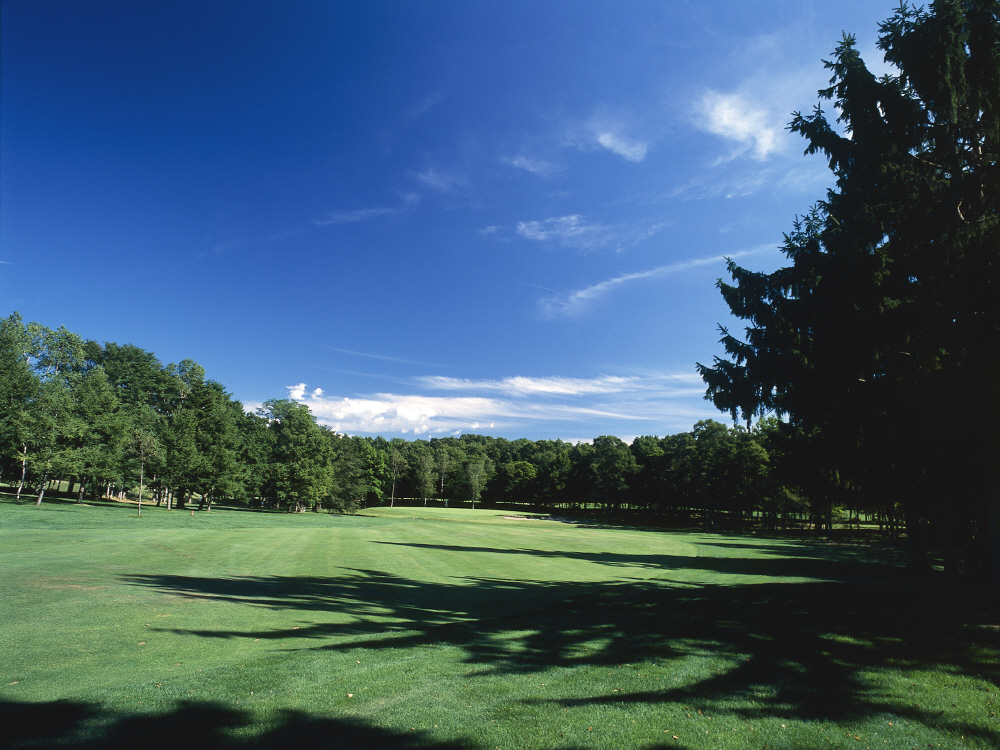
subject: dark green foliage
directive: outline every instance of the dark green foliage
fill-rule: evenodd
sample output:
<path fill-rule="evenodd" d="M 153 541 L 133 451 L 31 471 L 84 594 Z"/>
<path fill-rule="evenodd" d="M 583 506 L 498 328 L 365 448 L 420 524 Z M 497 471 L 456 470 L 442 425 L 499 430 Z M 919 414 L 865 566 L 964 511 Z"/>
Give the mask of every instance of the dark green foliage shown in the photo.
<path fill-rule="evenodd" d="M 786 415 L 807 446 L 808 461 L 836 491 L 896 496 L 904 502 L 918 564 L 926 527 L 954 561 L 960 547 L 969 567 L 980 567 L 988 546 L 987 525 L 997 531 L 998 505 L 996 474 L 1000 447 L 995 426 L 1000 416 L 1000 278 L 1000 169 L 1000 3 L 991 0 L 935 1 L 926 12 L 904 4 L 881 28 L 879 47 L 899 73 L 878 79 L 867 70 L 851 36 L 845 36 L 827 66 L 832 72 L 831 86 L 819 94 L 836 105 L 840 130 L 819 106 L 809 115 L 796 114 L 789 128 L 808 139 L 807 153 L 824 153 L 837 184 L 785 237 L 784 251 L 792 264 L 771 274 L 754 273 L 728 263 L 735 284 L 718 284 L 733 314 L 749 322 L 744 341 L 723 331 L 728 359 L 699 367 L 715 405 L 747 420 L 773 412 Z M 928 440 L 927 435 L 948 435 L 947 441 Z"/>
<path fill-rule="evenodd" d="M 28 356 L 29 337 L 22 320 L 15 312 L 8 318 L 0 320 L 0 463 L 0 469 L 5 477 L 23 474 L 26 468 L 23 457 L 26 446 L 27 432 L 31 423 L 31 406 L 37 398 L 41 383 L 30 367 Z"/>
<path fill-rule="evenodd" d="M 596 494 L 605 507 L 608 519 L 611 517 L 612 509 L 623 502 L 631 476 L 641 470 L 628 446 L 618 438 L 613 436 L 601 436 L 594 439 L 594 456 L 590 465 L 595 476 Z"/>
<path fill-rule="evenodd" d="M 435 495 L 438 476 L 434 470 L 435 462 L 430 447 L 421 441 L 411 444 L 411 456 L 410 465 L 413 475 L 413 483 L 415 494 L 423 499 L 423 503 L 426 507 L 427 500 Z"/>
<path fill-rule="evenodd" d="M 533 464 L 527 461 L 513 461 L 497 465 L 495 475 L 491 481 L 488 490 L 491 496 L 496 499 L 507 499 L 511 501 L 523 503 L 530 502 L 531 497 L 530 492 L 538 471 Z"/>
<path fill-rule="evenodd" d="M 130 415 L 124 409 L 103 368 L 99 364 L 75 379 L 71 393 L 72 405 L 69 412 L 63 416 L 61 426 L 66 447 L 59 475 L 78 477 L 82 487 L 84 483 L 99 486 L 110 484 L 122 477 L 124 452 L 132 430 Z"/>
<path fill-rule="evenodd" d="M 334 450 L 329 437 L 318 425 L 306 406 L 289 400 L 269 400 L 264 404 L 263 414 L 268 420 L 273 439 L 265 492 L 280 507 L 297 510 L 318 508 L 331 489 L 331 462 L 334 456 Z"/>

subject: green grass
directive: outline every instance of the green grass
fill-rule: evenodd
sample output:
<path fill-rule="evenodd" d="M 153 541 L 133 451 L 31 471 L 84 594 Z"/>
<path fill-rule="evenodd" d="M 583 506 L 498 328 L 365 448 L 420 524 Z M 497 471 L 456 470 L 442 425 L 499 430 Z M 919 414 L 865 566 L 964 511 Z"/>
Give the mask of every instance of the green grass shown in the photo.
<path fill-rule="evenodd" d="M 639 530 L 502 517 L 505 512 L 409 508 L 370 510 L 366 516 L 293 515 L 222 509 L 193 514 L 145 506 L 140 520 L 134 505 L 103 503 L 83 507 L 58 500 L 38 508 L 0 497 L 0 733 L 12 747 L 219 747 L 654 748 L 995 748 L 1000 746 L 999 651 L 996 603 L 969 585 L 907 582 L 897 558 L 876 549 L 777 539 Z"/>

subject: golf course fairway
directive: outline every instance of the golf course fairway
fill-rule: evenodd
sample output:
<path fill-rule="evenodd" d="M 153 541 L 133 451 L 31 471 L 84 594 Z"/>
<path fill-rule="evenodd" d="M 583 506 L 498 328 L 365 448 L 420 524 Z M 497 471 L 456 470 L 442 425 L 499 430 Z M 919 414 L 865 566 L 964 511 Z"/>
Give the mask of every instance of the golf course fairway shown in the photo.
<path fill-rule="evenodd" d="M 7 747 L 309 747 L 556 748 L 1000 748 L 1000 648 L 996 602 L 970 583 L 908 580 L 900 552 L 802 539 L 647 530 L 534 518 L 493 510 L 381 508 L 356 516 L 277 513 L 221 508 L 195 513 L 126 504 L 49 502 L 39 508 L 0 495 L 0 745 Z"/>

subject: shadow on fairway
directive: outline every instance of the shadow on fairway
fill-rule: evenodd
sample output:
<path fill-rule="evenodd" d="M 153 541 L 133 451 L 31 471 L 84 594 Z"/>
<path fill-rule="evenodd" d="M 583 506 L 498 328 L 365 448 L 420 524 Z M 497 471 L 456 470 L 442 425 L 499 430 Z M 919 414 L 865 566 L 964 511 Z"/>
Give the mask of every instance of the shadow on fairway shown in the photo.
<path fill-rule="evenodd" d="M 209 598 L 302 613 L 298 628 L 261 632 L 222 630 L 174 630 L 170 632 L 210 638 L 315 639 L 312 648 L 338 650 L 424 647 L 433 644 L 460 648 L 474 669 L 468 679 L 484 672 L 532 672 L 557 667 L 595 667 L 653 661 L 668 665 L 708 654 L 716 660 L 713 674 L 693 681 L 680 669 L 678 685 L 561 701 L 562 705 L 618 703 L 683 704 L 749 718 L 772 717 L 841 721 L 891 714 L 944 729 L 949 718 L 916 707 L 914 703 L 889 701 L 871 680 L 871 669 L 904 674 L 909 670 L 943 668 L 956 677 L 978 677 L 996 682 L 1000 676 L 994 603 L 979 590 L 964 586 L 907 583 L 898 570 L 881 568 L 891 582 L 867 565 L 786 556 L 778 559 L 712 558 L 485 550 L 510 554 L 566 555 L 614 565 L 663 565 L 665 578 L 595 583 L 456 578 L 453 583 L 426 582 L 369 570 L 352 570 L 338 578 L 265 576 L 218 579 L 164 575 L 130 576 L 127 581 L 175 595 Z M 710 585 L 671 580 L 668 569 L 694 566 L 717 572 L 729 563 L 746 567 L 733 572 L 761 575 L 810 575 L 821 580 Z M 1000 744 L 1000 732 L 957 723 L 952 728 L 967 736 L 984 736 Z M 308 613 L 338 613 L 339 623 L 308 621 Z"/>
<path fill-rule="evenodd" d="M 1 747 L 52 747 L 68 745 L 78 749 L 137 748 L 144 750 L 193 750 L 197 748 L 258 748 L 264 750 L 295 748 L 349 749 L 428 748 L 435 750 L 456 750 L 463 746 L 449 743 L 431 743 L 424 732 L 396 733 L 347 720 L 319 718 L 295 711 L 282 712 L 273 727 L 251 739 L 236 739 L 230 733 L 249 727 L 249 714 L 213 703 L 185 702 L 169 713 L 125 716 L 107 713 L 95 704 L 66 701 L 43 703 L 24 703 L 0 701 L 0 725 L 7 741 Z"/>
<path fill-rule="evenodd" d="M 885 567 L 885 555 L 865 550 L 840 549 L 832 550 L 815 545 L 761 544 L 754 545 L 705 542 L 699 535 L 697 542 L 699 546 L 714 546 L 731 549 L 752 549 L 772 557 L 672 555 L 625 554 L 610 552 L 586 552 L 499 548 L 401 542 L 374 542 L 379 544 L 466 553 L 470 552 L 569 559 L 618 567 L 647 568 L 666 571 L 681 569 L 698 569 L 718 573 L 789 578 L 810 578 L 824 580 L 856 580 L 866 577 L 885 580 L 887 572 L 891 575 L 893 571 Z"/>
<path fill-rule="evenodd" d="M 124 716 L 107 714 L 95 704 L 66 701 L 43 703 L 24 703 L 0 701 L 0 722 L 4 735 L 3 748 L 73 747 L 77 750 L 105 750 L 109 748 L 135 748 L 139 750 L 197 750 L 204 748 L 227 750 L 358 750 L 406 750 L 412 748 L 431 750 L 466 750 L 473 745 L 431 742 L 425 732 L 418 731 L 399 733 L 371 727 L 360 722 L 319 718 L 295 711 L 283 711 L 273 728 L 253 738 L 235 739 L 230 733 L 248 727 L 248 715 L 214 703 L 187 702 L 168 714 Z M 672 742 L 668 744 L 652 746 L 646 750 L 686 750 L 687 745 Z M 577 746 L 563 745 L 561 750 L 577 750 Z"/>

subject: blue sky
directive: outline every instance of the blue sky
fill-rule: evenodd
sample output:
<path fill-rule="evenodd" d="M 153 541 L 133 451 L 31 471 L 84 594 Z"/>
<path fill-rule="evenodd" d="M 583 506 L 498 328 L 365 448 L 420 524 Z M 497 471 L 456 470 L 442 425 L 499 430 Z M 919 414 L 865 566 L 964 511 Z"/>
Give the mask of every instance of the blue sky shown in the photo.
<path fill-rule="evenodd" d="M 478 432 L 511 438 L 572 440 L 681 432 L 701 418 L 722 418 L 707 401 L 693 365 L 721 353 L 717 325 L 734 323 L 714 285 L 728 256 L 762 272 L 781 265 L 780 238 L 832 183 L 822 158 L 802 156 L 804 141 L 784 130 L 793 110 L 811 110 L 830 74 L 822 68 L 845 30 L 857 35 L 860 50 L 873 69 L 883 71 L 875 45 L 878 23 L 891 15 L 896 0 L 709 2 L 396 2 L 4 0 L 0 14 L 0 310 L 102 341 L 137 344 L 168 362 L 192 357 L 247 405 L 290 396 L 307 402 L 321 421 L 349 434 L 422 437 Z"/>

